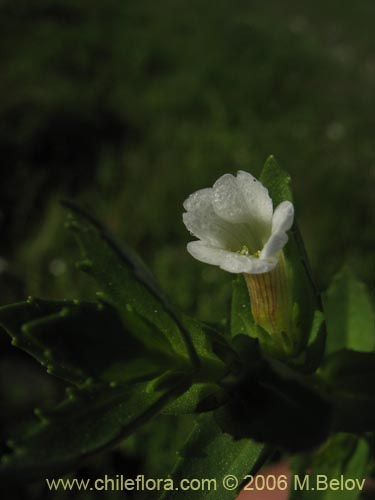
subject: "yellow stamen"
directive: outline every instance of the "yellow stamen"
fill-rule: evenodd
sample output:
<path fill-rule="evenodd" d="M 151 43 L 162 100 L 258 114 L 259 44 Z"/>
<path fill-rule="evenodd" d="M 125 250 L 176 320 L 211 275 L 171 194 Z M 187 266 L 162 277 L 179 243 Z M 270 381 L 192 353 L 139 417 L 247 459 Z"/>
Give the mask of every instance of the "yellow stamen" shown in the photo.
<path fill-rule="evenodd" d="M 241 255 L 251 256 L 250 255 L 255 257 L 259 257 L 261 252 L 260 250 L 257 250 L 255 253 L 251 254 L 248 247 L 246 245 L 242 245 L 240 249 L 235 252 Z"/>
<path fill-rule="evenodd" d="M 246 245 L 242 245 L 242 247 L 236 252 L 239 253 L 240 255 L 244 255 L 248 256 L 249 254 L 249 250 L 247 246 Z"/>

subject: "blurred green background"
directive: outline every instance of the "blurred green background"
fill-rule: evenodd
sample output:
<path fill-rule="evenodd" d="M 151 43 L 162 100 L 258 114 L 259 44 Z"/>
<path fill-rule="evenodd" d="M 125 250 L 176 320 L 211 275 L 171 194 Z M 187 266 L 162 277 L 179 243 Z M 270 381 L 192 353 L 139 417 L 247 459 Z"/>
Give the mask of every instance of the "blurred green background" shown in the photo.
<path fill-rule="evenodd" d="M 3 290 L 12 299 L 30 294 L 62 296 L 80 293 L 75 278 L 67 268 L 74 257 L 70 239 L 62 227 L 64 214 L 57 201 L 61 197 L 73 197 L 93 208 L 115 233 L 135 247 L 181 306 L 214 320 L 228 292 L 220 289 L 230 281 L 227 275 L 193 261 L 183 248 L 190 238 L 181 222 L 182 201 L 194 190 L 211 185 L 223 173 L 244 169 L 258 175 L 265 158 L 272 152 L 292 175 L 299 221 L 318 283 L 323 288 L 342 263 L 349 260 L 363 280 L 371 280 L 371 219 L 374 172 L 374 97 L 375 65 L 371 27 L 375 7 L 373 1 L 362 1 L 359 6 L 347 1 L 316 2 L 240 1 L 108 1 L 104 2 L 40 1 L 30 3 L 18 1 L 1 2 L 1 62 L 0 103 L 3 180 L 1 184 L 3 245 L 0 254 L 9 264 L 7 274 L 19 283 L 16 291 Z"/>
<path fill-rule="evenodd" d="M 317 283 L 323 290 L 343 263 L 349 263 L 368 286 L 373 286 L 375 142 L 374 96 L 375 70 L 373 20 L 375 16 L 374 0 L 288 1 L 121 0 L 38 0 L 33 2 L 0 0 L 0 140 L 2 173 L 0 218 L 2 241 L 0 252 L 1 303 L 23 300 L 28 294 L 46 297 L 92 297 L 96 288 L 73 267 L 79 252 L 63 224 L 65 216 L 58 199 L 70 197 L 91 208 L 117 236 L 134 246 L 178 305 L 205 320 L 225 322 L 229 305 L 231 275 L 194 261 L 184 249 L 191 238 L 182 223 L 182 201 L 193 191 L 211 185 L 220 175 L 242 169 L 258 175 L 266 157 L 272 152 L 293 177 L 297 215 Z M 44 371 L 10 347 L 6 335 L 0 335 L 0 380 L 9 414 L 3 418 L 6 429 L 14 415 L 21 415 L 35 399 L 45 402 L 54 398 L 55 388 L 30 381 L 25 387 L 25 369 L 40 381 L 44 376 Z M 11 379 L 12 391 L 5 390 Z"/>

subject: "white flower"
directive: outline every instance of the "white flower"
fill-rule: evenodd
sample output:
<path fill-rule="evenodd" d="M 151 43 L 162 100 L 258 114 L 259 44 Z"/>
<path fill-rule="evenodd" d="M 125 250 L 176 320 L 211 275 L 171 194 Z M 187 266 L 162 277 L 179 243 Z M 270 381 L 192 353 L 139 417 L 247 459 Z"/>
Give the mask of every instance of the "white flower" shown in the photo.
<path fill-rule="evenodd" d="M 225 174 L 216 181 L 213 187 L 199 190 L 190 195 L 184 203 L 184 207 L 186 211 L 183 215 L 183 221 L 188 230 L 200 240 L 188 243 L 187 250 L 193 257 L 202 262 L 218 266 L 222 269 L 232 273 L 238 273 L 259 274 L 271 271 L 278 263 L 280 252 L 289 239 L 286 233 L 292 226 L 294 217 L 294 208 L 292 202 L 284 201 L 273 211 L 273 204 L 266 188 L 250 174 L 240 170 L 236 177 L 230 174 Z"/>

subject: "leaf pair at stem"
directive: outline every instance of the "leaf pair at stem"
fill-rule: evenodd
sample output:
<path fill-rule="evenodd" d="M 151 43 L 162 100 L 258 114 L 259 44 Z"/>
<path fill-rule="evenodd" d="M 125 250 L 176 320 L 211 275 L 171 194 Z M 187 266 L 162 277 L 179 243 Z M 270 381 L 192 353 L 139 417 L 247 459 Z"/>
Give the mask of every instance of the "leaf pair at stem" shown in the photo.
<path fill-rule="evenodd" d="M 45 477 L 47 473 L 60 473 L 72 470 L 93 454 L 109 449 L 147 422 L 164 413 L 178 416 L 187 413 L 197 413 L 195 428 L 177 461 L 173 477 L 219 477 L 227 472 L 243 477 L 251 471 L 255 471 L 275 447 L 294 452 L 306 452 L 320 446 L 338 432 L 361 434 L 374 432 L 375 412 L 374 394 L 375 366 L 371 328 L 371 313 L 364 290 L 359 295 L 352 292 L 358 285 L 349 274 L 337 279 L 324 301 L 328 335 L 327 342 L 322 306 L 312 282 L 299 234 L 295 226 L 285 252 L 291 276 L 291 297 L 295 298 L 292 328 L 284 328 L 290 337 L 278 340 L 254 319 L 245 280 L 241 275 L 234 281 L 231 313 L 230 332 L 223 332 L 184 315 L 173 307 L 138 257 L 129 249 L 117 243 L 104 227 L 85 211 L 71 203 L 64 203 L 71 213 L 67 225 L 75 232 L 83 256 L 78 266 L 93 277 L 99 289 L 96 302 L 31 300 L 0 308 L 0 322 L 13 339 L 13 344 L 27 352 L 45 366 L 50 374 L 63 379 L 68 385 L 66 399 L 51 411 L 36 410 L 37 420 L 30 425 L 21 437 L 9 441 L 10 452 L 3 457 L 0 473 L 4 479 Z M 290 179 L 271 158 L 266 164 L 261 177 L 275 204 L 291 198 Z M 216 498 L 232 500 L 236 493 L 224 490 Z M 350 313 L 349 321 L 343 322 L 343 302 Z M 172 500 L 174 493 L 167 493 L 164 498 Z M 198 491 L 192 499 L 201 499 Z M 352 321 L 356 314 L 362 321 Z"/>

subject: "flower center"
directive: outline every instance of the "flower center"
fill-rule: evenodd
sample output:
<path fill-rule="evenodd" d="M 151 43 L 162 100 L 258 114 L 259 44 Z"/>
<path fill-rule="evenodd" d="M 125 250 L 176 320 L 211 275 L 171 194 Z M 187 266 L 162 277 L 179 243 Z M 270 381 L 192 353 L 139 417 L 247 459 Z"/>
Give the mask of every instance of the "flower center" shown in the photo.
<path fill-rule="evenodd" d="M 240 249 L 236 251 L 238 252 L 235 253 L 239 253 L 241 255 L 249 255 L 249 250 L 247 246 L 246 245 L 242 245 Z"/>
<path fill-rule="evenodd" d="M 242 245 L 240 249 L 235 252 L 241 255 L 243 255 L 250 256 L 248 255 L 254 256 L 259 258 L 261 251 L 259 250 L 251 254 L 248 247 L 246 245 Z"/>

